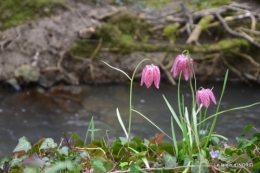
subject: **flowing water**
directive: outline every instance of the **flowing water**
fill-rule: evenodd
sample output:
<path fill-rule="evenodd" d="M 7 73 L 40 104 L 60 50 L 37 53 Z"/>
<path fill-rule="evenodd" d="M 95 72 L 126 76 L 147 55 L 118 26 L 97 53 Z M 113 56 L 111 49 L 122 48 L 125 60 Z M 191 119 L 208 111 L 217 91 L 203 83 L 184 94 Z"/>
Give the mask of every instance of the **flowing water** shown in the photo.
<path fill-rule="evenodd" d="M 20 137 L 26 136 L 30 142 L 34 143 L 42 138 L 50 137 L 54 139 L 56 143 L 60 143 L 63 134 L 69 131 L 77 133 L 84 139 L 92 115 L 95 121 L 95 127 L 104 130 L 96 133 L 96 137 L 106 136 L 105 130 L 108 130 L 108 137 L 111 141 L 117 137 L 125 136 L 123 131 L 117 119 L 116 112 L 117 107 L 127 128 L 128 127 L 129 101 L 129 85 L 114 85 L 82 86 L 59 86 L 47 91 L 40 89 L 36 89 L 19 92 L 12 92 L 4 90 L 0 90 L 0 141 L 0 158 L 6 156 L 10 157 Z M 170 120 L 171 114 L 163 99 L 162 94 L 167 98 L 177 113 L 177 87 L 174 86 L 161 84 L 159 90 L 152 87 L 148 89 L 135 84 L 133 90 L 133 108 L 143 114 L 169 135 L 171 135 L 170 126 Z M 228 138 L 231 143 L 235 143 L 235 137 L 241 135 L 243 129 L 246 125 L 253 124 L 260 130 L 260 105 L 257 106 L 225 113 L 219 116 L 216 126 L 215 132 Z M 260 101 L 260 86 L 255 86 L 251 87 L 243 85 L 228 83 L 220 108 L 222 110 L 245 105 Z M 131 136 L 138 136 L 144 138 L 151 138 L 158 130 L 140 115 L 133 113 Z M 181 88 L 181 92 L 185 100 L 185 105 L 190 109 L 191 94 L 188 83 L 182 83 Z M 214 87 L 213 91 L 217 101 L 219 100 L 223 83 L 204 83 L 200 85 L 206 88 L 210 88 Z M 208 111 L 208 116 L 216 111 L 216 105 L 211 104 Z M 177 138 L 181 140 L 181 134 L 176 124 L 176 130 Z M 248 138 L 253 133 L 248 133 Z"/>

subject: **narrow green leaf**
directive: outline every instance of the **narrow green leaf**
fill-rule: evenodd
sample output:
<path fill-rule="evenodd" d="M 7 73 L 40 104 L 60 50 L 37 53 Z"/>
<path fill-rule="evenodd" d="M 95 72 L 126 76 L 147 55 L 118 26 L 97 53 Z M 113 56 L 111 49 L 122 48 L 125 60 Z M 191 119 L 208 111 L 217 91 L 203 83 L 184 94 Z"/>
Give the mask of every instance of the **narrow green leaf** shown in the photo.
<path fill-rule="evenodd" d="M 117 117 L 122 128 L 126 136 L 126 138 L 128 138 L 128 134 L 126 130 L 125 126 L 121 118 L 118 108 L 116 109 L 117 115 Z"/>
<path fill-rule="evenodd" d="M 88 134 L 91 130 L 92 129 L 94 128 L 94 118 L 92 115 L 92 117 L 87 130 L 86 133 L 85 137 L 84 144 L 88 144 L 87 143 Z M 94 135 L 92 130 L 91 141 L 92 139 L 93 141 L 94 136 L 92 135 Z"/>
<path fill-rule="evenodd" d="M 173 118 L 171 116 L 171 129 L 173 142 L 175 150 L 175 154 L 177 158 L 178 156 L 178 152 L 179 154 L 177 142 L 176 135 L 174 128 Z"/>
<path fill-rule="evenodd" d="M 179 126 L 182 131 L 183 131 L 180 121 L 175 112 L 171 106 L 168 101 L 163 94 L 163 97 L 172 115 Z"/>
<path fill-rule="evenodd" d="M 13 151 L 14 152 L 25 151 L 26 152 L 32 148 L 31 144 L 30 143 L 27 138 L 23 136 L 23 137 L 20 138 L 18 144 Z"/>
<path fill-rule="evenodd" d="M 188 129 L 189 142 L 190 142 L 190 147 L 192 147 L 193 142 L 193 138 L 191 137 L 193 137 L 192 133 L 191 126 L 189 118 L 189 116 L 188 111 L 186 106 L 185 109 L 185 117 Z M 184 139 L 187 141 L 188 139 Z"/>
<path fill-rule="evenodd" d="M 219 112 L 212 115 L 199 122 L 198 125 L 204 122 L 209 119 L 221 114 L 232 111 L 237 110 L 248 108 L 256 105 L 260 104 L 260 102 L 257 102 L 249 105 L 238 107 L 233 108 Z"/>
<path fill-rule="evenodd" d="M 164 134 L 170 139 L 173 139 L 168 135 L 160 128 L 155 124 L 148 118 L 144 115 L 136 110 L 132 109 L 131 110 L 137 113 L 147 120 L 149 122 L 154 126 L 160 131 Z"/>

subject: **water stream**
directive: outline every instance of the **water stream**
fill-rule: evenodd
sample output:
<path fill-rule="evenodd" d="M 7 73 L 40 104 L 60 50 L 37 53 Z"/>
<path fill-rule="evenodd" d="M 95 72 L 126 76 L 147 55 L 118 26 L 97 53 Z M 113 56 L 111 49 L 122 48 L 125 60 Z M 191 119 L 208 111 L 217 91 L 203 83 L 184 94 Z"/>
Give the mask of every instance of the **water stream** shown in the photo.
<path fill-rule="evenodd" d="M 58 144 L 64 133 L 69 131 L 77 133 L 84 139 L 86 131 L 92 116 L 94 116 L 96 128 L 109 130 L 108 135 L 110 140 L 125 135 L 116 117 L 116 108 L 118 108 L 126 126 L 128 125 L 129 85 L 114 85 L 82 86 L 59 86 L 49 91 L 44 91 L 40 89 L 27 90 L 22 92 L 11 92 L 4 90 L 0 90 L 0 154 L 0 158 L 6 156 L 10 157 L 14 148 L 17 145 L 19 137 L 26 136 L 30 142 L 34 143 L 40 139 L 46 137 L 52 137 Z M 163 99 L 162 95 L 163 93 L 177 112 L 177 87 L 169 85 L 161 84 L 159 90 L 152 87 L 148 89 L 135 83 L 133 93 L 133 108 L 144 114 L 146 116 L 170 136 L 170 112 Z M 219 116 L 215 130 L 216 133 L 226 136 L 231 143 L 235 143 L 235 137 L 239 136 L 246 125 L 254 124 L 256 128 L 260 129 L 260 104 L 253 107 L 226 113 Z M 260 87 L 256 86 L 250 87 L 246 85 L 240 85 L 229 83 L 227 86 L 224 97 L 221 104 L 220 110 L 246 105 L 260 101 Z M 132 123 L 132 136 L 138 136 L 144 138 L 150 138 L 159 131 L 146 120 L 134 112 Z M 217 102 L 221 93 L 222 83 L 204 83 L 197 85 L 206 88 L 210 88 L 214 86 L 214 92 Z M 181 92 L 184 96 L 185 100 L 185 104 L 190 109 L 191 92 L 187 83 L 183 83 L 181 87 Z M 208 115 L 214 113 L 216 106 L 212 104 L 209 108 Z M 96 134 L 96 137 L 105 136 L 105 131 L 101 131 Z M 181 139 L 180 130 L 176 128 L 177 139 Z"/>

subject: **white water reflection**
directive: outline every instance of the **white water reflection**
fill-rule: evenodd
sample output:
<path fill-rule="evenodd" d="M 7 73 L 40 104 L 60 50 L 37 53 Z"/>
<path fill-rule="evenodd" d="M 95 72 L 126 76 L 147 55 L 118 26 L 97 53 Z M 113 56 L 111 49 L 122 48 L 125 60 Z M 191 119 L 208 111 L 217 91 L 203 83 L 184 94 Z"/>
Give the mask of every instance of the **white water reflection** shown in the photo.
<path fill-rule="evenodd" d="M 77 133 L 84 139 L 85 133 L 89 124 L 91 117 L 95 116 L 95 126 L 100 129 L 109 130 L 108 134 L 110 139 L 125 135 L 116 117 L 116 108 L 119 108 L 120 113 L 126 126 L 128 126 L 129 85 L 103 85 L 101 86 L 90 86 L 62 87 L 58 90 L 45 92 L 34 90 L 13 93 L 4 91 L 0 91 L 0 141 L 0 157 L 6 156 L 10 156 L 20 137 L 25 136 L 33 143 L 44 137 L 52 137 L 58 144 L 63 134 L 69 131 Z M 133 108 L 144 114 L 164 131 L 170 135 L 170 113 L 163 99 L 162 94 L 167 98 L 177 113 L 177 87 L 161 84 L 160 89 L 140 87 L 139 84 L 135 84 L 133 91 Z M 231 143 L 235 143 L 235 137 L 239 136 L 246 125 L 253 124 L 260 130 L 260 123 L 259 119 L 260 111 L 260 106 L 258 105 L 247 109 L 229 112 L 219 116 L 215 132 L 225 136 L 230 139 Z M 228 84 L 221 106 L 220 110 L 246 105 L 260 101 L 260 87 L 251 87 L 232 84 Z M 144 138 L 149 138 L 159 131 L 143 118 L 134 113 L 132 123 L 132 136 L 138 136 Z M 205 83 L 201 85 L 205 88 L 210 88 L 214 86 L 214 93 L 218 102 L 221 93 L 222 83 Z M 191 94 L 188 83 L 183 83 L 181 87 L 181 92 L 184 96 L 186 104 L 191 100 Z M 215 112 L 216 106 L 211 104 L 207 113 L 211 114 Z M 105 136 L 105 131 L 99 131 L 96 136 Z M 180 130 L 176 129 L 176 135 L 181 134 Z M 180 140 L 182 136 L 177 136 Z"/>

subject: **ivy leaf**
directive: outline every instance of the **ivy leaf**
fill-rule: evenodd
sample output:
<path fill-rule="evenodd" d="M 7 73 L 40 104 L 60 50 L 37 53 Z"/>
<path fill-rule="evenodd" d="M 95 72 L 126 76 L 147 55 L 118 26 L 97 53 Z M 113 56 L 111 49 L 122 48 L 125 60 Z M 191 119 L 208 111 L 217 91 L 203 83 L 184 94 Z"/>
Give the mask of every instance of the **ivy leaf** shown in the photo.
<path fill-rule="evenodd" d="M 67 146 L 63 146 L 62 148 L 57 151 L 61 154 L 65 154 L 63 155 L 68 156 L 68 152 L 69 148 Z"/>
<path fill-rule="evenodd" d="M 53 148 L 57 147 L 57 144 L 53 142 L 55 141 L 51 138 L 46 138 L 44 142 L 41 144 L 40 149 L 46 149 Z"/>
<path fill-rule="evenodd" d="M 30 143 L 27 138 L 23 136 L 23 137 L 20 138 L 18 144 L 13 151 L 13 152 L 17 152 L 22 151 L 28 152 L 28 149 L 29 151 L 32 147 Z"/>
<path fill-rule="evenodd" d="M 175 167 L 177 165 L 176 161 L 176 157 L 174 157 L 167 153 L 168 154 L 165 154 L 163 158 L 165 162 L 165 166 L 166 168 Z"/>
<path fill-rule="evenodd" d="M 136 163 L 135 165 L 133 161 L 130 165 L 130 172 L 133 173 L 147 173 L 145 171 L 141 171 L 139 166 L 137 166 Z"/>
<path fill-rule="evenodd" d="M 91 162 L 91 163 L 94 169 L 94 172 L 97 173 L 106 173 L 107 172 L 104 166 L 104 164 L 100 159 L 96 159 Z"/>

